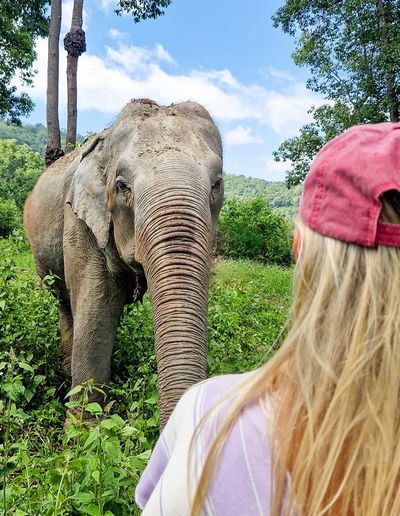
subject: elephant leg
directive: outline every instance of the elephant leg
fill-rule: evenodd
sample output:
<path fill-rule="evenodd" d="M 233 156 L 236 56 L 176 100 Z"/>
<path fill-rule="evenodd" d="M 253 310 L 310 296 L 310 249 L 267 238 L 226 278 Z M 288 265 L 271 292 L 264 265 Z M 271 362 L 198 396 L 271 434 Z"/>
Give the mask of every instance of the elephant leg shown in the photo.
<path fill-rule="evenodd" d="M 81 290 L 84 294 L 80 296 L 75 305 L 73 316 L 74 325 L 73 332 L 73 342 L 71 368 L 72 374 L 72 387 L 93 379 L 94 384 L 104 389 L 109 380 L 110 374 L 111 358 L 117 327 L 126 299 L 126 291 L 121 291 L 115 286 L 109 285 L 105 289 L 103 284 L 93 290 L 93 278 L 86 290 L 84 284 Z M 91 401 L 96 401 L 104 405 L 103 395 L 94 390 L 89 397 Z"/>
<path fill-rule="evenodd" d="M 60 321 L 61 342 L 62 362 L 62 366 L 65 373 L 71 376 L 71 363 L 72 359 L 73 339 L 73 320 L 71 310 L 69 304 L 65 303 L 60 305 L 59 311 Z"/>
<path fill-rule="evenodd" d="M 65 213 L 64 234 L 64 262 L 66 286 L 68 290 L 73 320 L 73 340 L 71 364 L 72 388 L 93 379 L 94 385 L 103 386 L 108 383 L 110 375 L 111 357 L 118 323 L 124 306 L 128 299 L 128 295 L 131 284 L 126 277 L 126 272 L 122 272 L 110 267 L 105 254 L 97 245 L 95 238 L 84 222 L 76 219 L 71 210 L 66 209 Z M 104 399 L 100 393 L 94 390 L 88 399 L 104 404 Z"/>

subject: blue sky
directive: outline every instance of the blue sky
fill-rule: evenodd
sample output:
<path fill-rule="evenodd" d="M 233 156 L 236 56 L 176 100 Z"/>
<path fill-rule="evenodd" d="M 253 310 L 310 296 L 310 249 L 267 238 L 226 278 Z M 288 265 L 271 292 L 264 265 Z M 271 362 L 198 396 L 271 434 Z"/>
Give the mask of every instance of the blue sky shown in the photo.
<path fill-rule="evenodd" d="M 78 132 L 83 135 L 89 131 L 96 132 L 111 124 L 120 110 L 130 99 L 145 96 L 164 104 L 190 99 L 200 102 L 210 111 L 222 133 L 224 144 L 224 168 L 226 172 L 272 180 L 283 180 L 286 167 L 273 161 L 272 153 L 283 140 L 297 134 L 299 128 L 310 119 L 307 112 L 311 106 L 323 103 L 321 97 L 305 88 L 308 71 L 294 66 L 290 57 L 294 47 L 293 40 L 272 26 L 271 16 L 282 4 L 284 0 L 254 0 L 246 4 L 238 0 L 173 0 L 164 17 L 135 24 L 130 16 L 117 16 L 114 12 L 117 3 L 113 0 L 85 1 L 85 26 L 87 41 L 87 52 L 79 59 L 78 82 Z M 38 58 L 35 66 L 38 71 L 32 88 L 27 90 L 36 104 L 35 110 L 26 121 L 45 123 L 45 109 L 47 40 L 39 40 L 37 46 Z M 62 49 L 60 67 L 60 122 L 62 127 L 66 126 L 66 82 L 65 78 L 66 56 Z M 63 1 L 62 37 L 67 32 L 72 12 L 72 0 Z"/>

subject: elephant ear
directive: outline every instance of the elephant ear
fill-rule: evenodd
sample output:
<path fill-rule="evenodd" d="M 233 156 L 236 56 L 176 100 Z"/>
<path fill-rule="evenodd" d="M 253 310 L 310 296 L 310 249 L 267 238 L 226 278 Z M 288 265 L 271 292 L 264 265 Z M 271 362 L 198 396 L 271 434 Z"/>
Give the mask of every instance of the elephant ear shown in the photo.
<path fill-rule="evenodd" d="M 107 206 L 106 195 L 106 180 L 105 173 L 99 165 L 103 144 L 104 137 L 96 137 L 86 150 L 82 152 L 81 159 L 74 173 L 70 188 L 67 195 L 66 201 L 71 207 L 75 215 L 86 223 L 93 233 L 100 248 L 105 248 L 109 239 L 111 216 Z"/>

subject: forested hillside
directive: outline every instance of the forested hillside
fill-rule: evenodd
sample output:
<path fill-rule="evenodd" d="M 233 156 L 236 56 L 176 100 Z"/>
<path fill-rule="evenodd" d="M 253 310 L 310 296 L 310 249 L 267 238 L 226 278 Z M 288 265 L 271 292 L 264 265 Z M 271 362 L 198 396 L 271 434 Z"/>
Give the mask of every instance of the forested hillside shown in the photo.
<path fill-rule="evenodd" d="M 241 175 L 225 174 L 225 198 L 230 200 L 245 201 L 257 198 L 262 198 L 266 200 L 269 207 L 273 208 L 275 212 L 283 216 L 291 223 L 296 216 L 301 192 L 301 185 L 296 185 L 289 190 L 284 182 L 270 182 L 260 179 L 248 177 Z"/>
<path fill-rule="evenodd" d="M 44 156 L 45 150 L 47 143 L 47 128 L 41 124 L 24 124 L 20 126 L 10 125 L 0 119 L 0 140 L 12 139 L 16 141 L 16 143 L 20 145 L 25 144 L 29 145 L 34 152 L 39 152 L 41 156 Z M 65 140 L 65 131 L 60 131 L 63 144 Z M 81 135 L 77 135 L 77 142 L 81 141 L 83 138 Z"/>
<path fill-rule="evenodd" d="M 47 141 L 47 129 L 41 124 L 36 124 L 34 125 L 28 124 L 20 126 L 10 125 L 1 120 L 0 121 L 0 140 L 13 139 L 18 145 L 26 144 L 30 146 L 32 150 L 40 153 L 43 157 Z"/>

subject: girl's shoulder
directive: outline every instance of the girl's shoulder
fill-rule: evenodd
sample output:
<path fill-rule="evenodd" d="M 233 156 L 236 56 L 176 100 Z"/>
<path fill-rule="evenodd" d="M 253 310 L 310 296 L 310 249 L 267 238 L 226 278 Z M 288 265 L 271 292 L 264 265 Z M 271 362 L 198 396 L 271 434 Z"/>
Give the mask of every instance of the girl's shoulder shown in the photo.
<path fill-rule="evenodd" d="M 246 388 L 246 384 L 251 380 L 255 371 L 238 374 L 230 374 L 215 376 L 197 384 L 188 389 L 181 399 L 175 411 L 174 418 L 178 422 L 185 420 L 187 423 L 188 413 L 192 413 L 192 424 L 194 428 L 204 419 L 205 421 L 209 420 L 208 427 L 211 423 L 215 430 L 220 426 L 228 415 L 236 398 L 241 394 L 242 390 Z M 263 402 L 257 401 L 246 406 L 242 411 L 239 418 L 249 420 L 252 427 L 262 429 L 262 433 L 265 434 L 266 426 L 266 418 L 268 419 L 269 406 L 268 402 L 264 400 Z"/>

